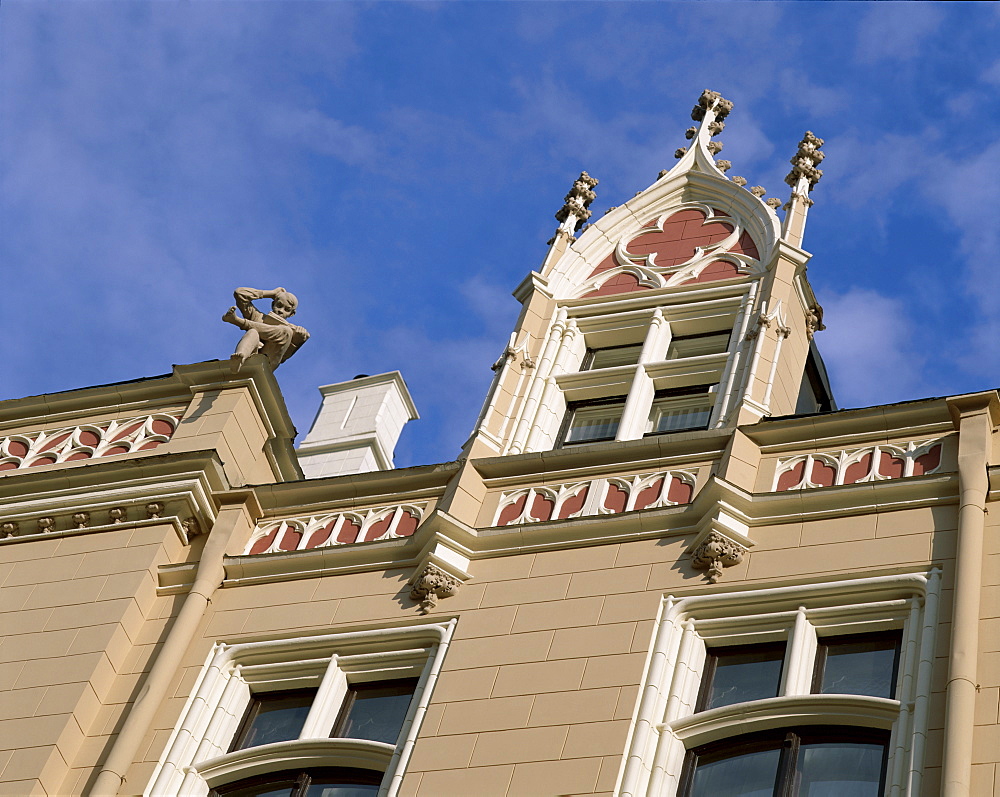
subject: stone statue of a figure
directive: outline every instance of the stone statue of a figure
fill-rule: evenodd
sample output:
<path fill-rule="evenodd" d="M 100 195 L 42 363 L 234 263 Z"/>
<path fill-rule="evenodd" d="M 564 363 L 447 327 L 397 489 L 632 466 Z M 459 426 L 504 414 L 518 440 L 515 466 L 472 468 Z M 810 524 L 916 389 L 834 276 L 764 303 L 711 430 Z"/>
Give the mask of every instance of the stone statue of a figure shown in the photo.
<path fill-rule="evenodd" d="M 309 333 L 302 327 L 290 323 L 288 319 L 296 312 L 298 301 L 294 295 L 281 287 L 269 291 L 243 287 L 233 292 L 237 304 L 227 311 L 222 320 L 232 324 L 245 331 L 231 358 L 233 371 L 239 371 L 246 360 L 255 353 L 260 352 L 265 356 L 273 369 L 292 356 L 309 337 Z M 253 305 L 254 300 L 272 298 L 271 312 L 264 314 Z M 236 314 L 238 310 L 243 317 Z"/>

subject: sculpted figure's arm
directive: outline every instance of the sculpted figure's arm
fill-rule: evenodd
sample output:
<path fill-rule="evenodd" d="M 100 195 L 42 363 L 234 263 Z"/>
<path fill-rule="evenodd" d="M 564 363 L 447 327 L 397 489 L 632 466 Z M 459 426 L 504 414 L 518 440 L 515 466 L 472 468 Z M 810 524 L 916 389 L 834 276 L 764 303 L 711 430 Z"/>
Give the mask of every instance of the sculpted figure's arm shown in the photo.
<path fill-rule="evenodd" d="M 281 293 L 285 293 L 285 289 L 281 287 L 270 290 L 263 290 L 246 287 L 240 287 L 233 292 L 237 307 L 245 318 L 252 321 L 259 321 L 263 314 L 253 305 L 253 301 L 260 299 L 274 298 Z"/>

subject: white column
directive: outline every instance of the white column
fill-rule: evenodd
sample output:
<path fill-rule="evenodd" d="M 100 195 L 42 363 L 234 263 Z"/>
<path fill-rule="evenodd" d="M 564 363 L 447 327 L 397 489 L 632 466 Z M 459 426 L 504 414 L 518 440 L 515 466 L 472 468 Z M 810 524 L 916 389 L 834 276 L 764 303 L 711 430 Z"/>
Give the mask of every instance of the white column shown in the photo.
<path fill-rule="evenodd" d="M 555 354 L 561 344 L 566 326 L 567 309 L 560 308 L 551 327 L 544 346 L 529 384 L 527 397 L 521 406 L 519 417 L 511 443 L 506 452 L 510 454 L 520 453 L 523 449 L 540 395 L 544 386 L 544 379 L 548 377 Z"/>
<path fill-rule="evenodd" d="M 616 440 L 640 439 L 644 434 L 655 391 L 652 379 L 645 370 L 645 363 L 663 361 L 671 336 L 670 324 L 664 319 L 661 309 L 657 309 L 653 315 L 647 332 L 616 436 Z"/>

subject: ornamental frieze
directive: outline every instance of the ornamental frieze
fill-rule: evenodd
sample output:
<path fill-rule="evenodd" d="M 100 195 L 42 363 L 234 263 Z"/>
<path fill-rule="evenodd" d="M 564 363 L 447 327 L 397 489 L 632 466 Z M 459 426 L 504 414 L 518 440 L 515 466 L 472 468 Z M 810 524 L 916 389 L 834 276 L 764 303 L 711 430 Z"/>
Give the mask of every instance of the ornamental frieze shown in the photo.
<path fill-rule="evenodd" d="M 693 474 L 682 471 L 666 471 L 650 474 L 602 478 L 553 486 L 535 486 L 502 493 L 493 526 L 504 526 L 598 515 L 607 515 L 646 509 L 653 509 L 690 503 L 694 492 L 695 478 Z"/>
<path fill-rule="evenodd" d="M 349 511 L 272 521 L 258 525 L 246 547 L 244 555 L 287 552 L 401 538 L 412 536 L 423 519 L 427 504 L 405 504 L 395 506 Z"/>
<path fill-rule="evenodd" d="M 931 474 L 937 471 L 942 461 L 942 441 L 936 439 L 904 444 L 882 444 L 855 450 L 807 454 L 779 460 L 775 476 L 774 491 L 786 491 L 871 482 Z"/>
<path fill-rule="evenodd" d="M 170 440 L 180 420 L 180 414 L 160 413 L 125 420 L 83 425 L 54 430 L 12 435 L 0 439 L 0 472 L 150 450 Z"/>

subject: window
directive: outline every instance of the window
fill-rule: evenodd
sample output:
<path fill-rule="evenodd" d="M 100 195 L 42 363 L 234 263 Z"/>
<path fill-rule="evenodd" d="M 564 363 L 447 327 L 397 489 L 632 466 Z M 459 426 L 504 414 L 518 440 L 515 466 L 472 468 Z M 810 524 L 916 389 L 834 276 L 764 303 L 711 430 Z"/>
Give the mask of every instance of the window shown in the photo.
<path fill-rule="evenodd" d="M 285 771 L 244 779 L 212 790 L 209 797 L 363 797 L 377 794 L 381 777 L 369 771 L 345 768 L 319 768 L 313 770 Z"/>
<path fill-rule="evenodd" d="M 381 681 L 351 686 L 331 735 L 335 737 L 366 739 L 395 745 L 413 694 L 417 684 L 417 679 L 400 679 L 391 681 Z"/>
<path fill-rule="evenodd" d="M 697 708 L 698 711 L 754 700 L 778 696 L 786 646 L 782 643 L 773 644 L 739 646 L 709 649 L 707 656 Z"/>
<path fill-rule="evenodd" d="M 588 349 L 584 357 L 581 367 L 582 371 L 617 367 L 637 364 L 644 344 L 636 344 L 594 349 Z"/>
<path fill-rule="evenodd" d="M 820 726 L 741 736 L 695 748 L 686 756 L 684 773 L 678 793 L 681 797 L 816 797 L 881 797 L 885 785 L 888 733 L 863 729 L 838 729 Z"/>
<path fill-rule="evenodd" d="M 654 434 L 707 428 L 713 407 L 714 394 L 709 392 L 713 385 L 702 385 L 694 387 L 659 391 L 655 394 L 646 429 L 646 434 Z"/>
<path fill-rule="evenodd" d="M 625 404 L 624 396 L 612 398 L 569 403 L 559 438 L 559 445 L 566 445 L 615 440 Z"/>
<path fill-rule="evenodd" d="M 725 330 L 685 336 L 677 336 L 672 339 L 669 346 L 666 359 L 670 360 L 684 358 L 724 353 L 728 351 L 729 341 L 731 334 L 731 330 Z"/>
<path fill-rule="evenodd" d="M 890 788 L 905 793 L 920 793 L 930 706 L 932 666 L 940 587 L 940 569 L 930 571 L 732 592 L 700 591 L 681 598 L 664 598 L 616 792 L 646 797 L 724 795 L 728 797 L 863 797 L 881 795 Z"/>
<path fill-rule="evenodd" d="M 239 644 L 217 643 L 209 655 L 144 794 L 201 797 L 209 794 L 272 797 L 354 797 L 383 789 L 388 796 L 397 794 L 454 627 L 454 621 L 408 627 Z"/>
<path fill-rule="evenodd" d="M 885 634 L 854 635 L 821 639 L 818 644 L 812 692 L 822 694 L 853 694 L 894 699 L 900 652 L 901 636 L 897 631 Z"/>
<path fill-rule="evenodd" d="M 301 732 L 316 695 L 316 690 L 308 689 L 266 693 L 253 697 L 238 731 L 230 748 L 230 752 L 266 744 L 297 739 Z"/>

